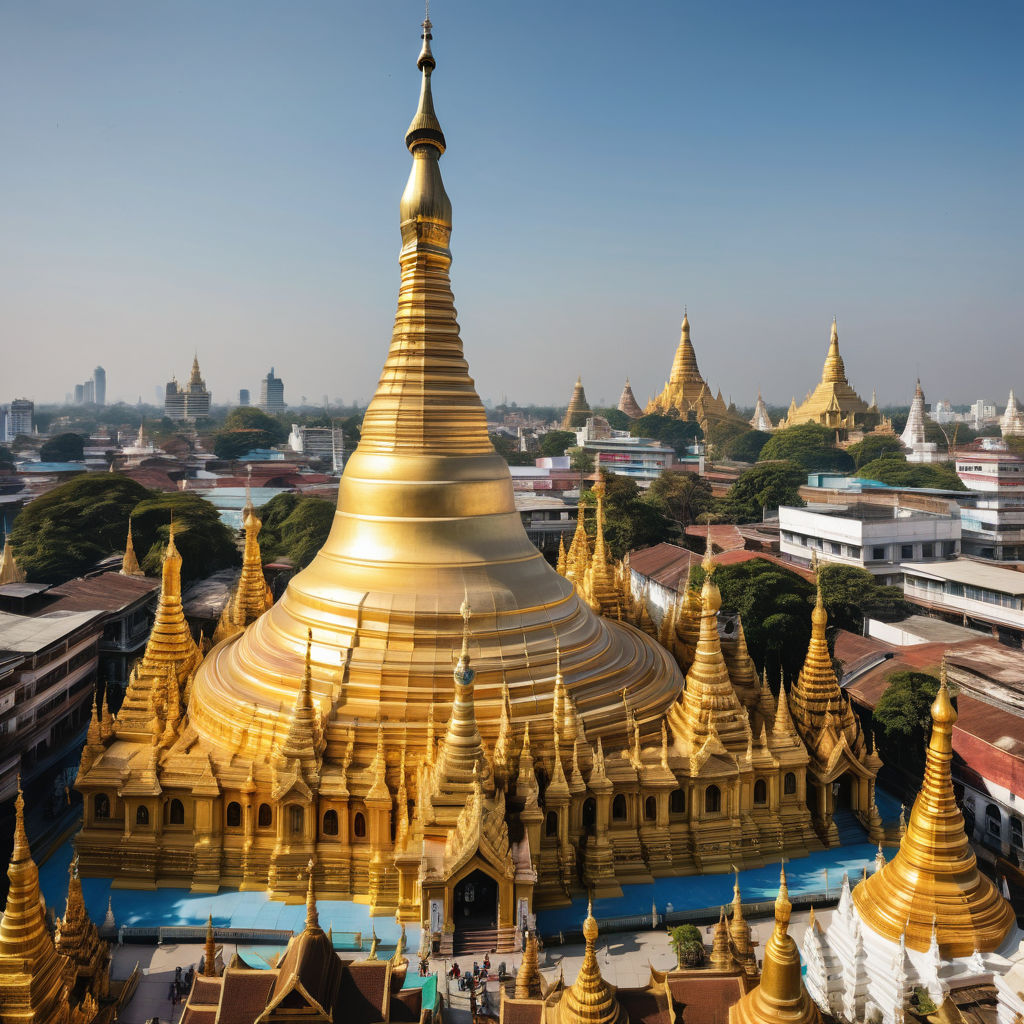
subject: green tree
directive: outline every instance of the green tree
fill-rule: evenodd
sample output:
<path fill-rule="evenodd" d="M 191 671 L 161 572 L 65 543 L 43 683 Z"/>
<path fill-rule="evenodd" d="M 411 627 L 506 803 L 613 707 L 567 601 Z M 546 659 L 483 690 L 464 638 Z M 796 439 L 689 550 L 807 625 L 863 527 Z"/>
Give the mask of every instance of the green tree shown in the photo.
<path fill-rule="evenodd" d="M 255 449 L 263 449 L 271 447 L 274 442 L 271 435 L 264 431 L 254 429 L 223 430 L 216 432 L 213 436 L 213 446 L 214 454 L 220 459 L 228 461 L 238 459 Z"/>
<path fill-rule="evenodd" d="M 550 457 L 562 457 L 568 448 L 576 444 L 576 436 L 574 432 L 565 430 L 551 430 L 540 439 L 540 451 L 543 456 Z"/>
<path fill-rule="evenodd" d="M 939 680 L 933 675 L 911 671 L 899 671 L 889 676 L 887 686 L 873 712 L 873 724 L 880 754 L 887 767 L 904 774 L 907 789 L 915 792 L 923 777 L 926 744 L 930 735 L 931 721 L 930 708 L 938 692 Z"/>
<path fill-rule="evenodd" d="M 74 462 L 83 460 L 85 438 L 80 434 L 68 432 L 56 435 L 43 443 L 40 449 L 40 460 L 44 462 Z"/>
<path fill-rule="evenodd" d="M 817 423 L 803 423 L 775 432 L 759 453 L 759 461 L 787 460 L 797 464 L 807 472 L 850 472 L 854 467 L 853 457 L 835 446 L 835 436 L 833 431 Z"/>
<path fill-rule="evenodd" d="M 569 464 L 572 471 L 582 475 L 593 472 L 595 463 L 594 455 L 582 447 L 575 446 L 567 449 L 566 453 L 569 457 Z"/>
<path fill-rule="evenodd" d="M 5 471 L 12 471 L 15 467 L 15 463 L 13 455 L 8 447 L 4 445 L 0 445 L 0 470 Z"/>
<path fill-rule="evenodd" d="M 707 440 L 709 457 L 717 459 L 731 457 L 725 454 L 730 444 L 741 435 L 747 432 L 748 426 L 738 420 L 717 420 L 709 424 Z"/>
<path fill-rule="evenodd" d="M 768 432 L 752 429 L 734 435 L 725 442 L 722 451 L 723 457 L 729 460 L 753 463 L 757 462 L 761 451 L 772 435 Z"/>
<path fill-rule="evenodd" d="M 647 501 L 636 482 L 630 478 L 601 471 L 606 487 L 604 506 L 606 542 L 612 558 L 622 558 L 626 552 L 667 540 L 676 535 L 676 529 L 651 501 Z M 581 494 L 580 507 L 592 507 L 597 503 L 593 491 L 587 490 Z M 593 535 L 596 521 L 594 515 L 587 515 L 586 520 L 589 534 Z"/>
<path fill-rule="evenodd" d="M 810 612 L 814 597 L 814 589 L 810 583 L 794 572 L 761 558 L 755 558 L 746 562 L 716 567 L 714 578 L 722 593 L 722 606 L 741 615 L 748 648 L 756 664 L 766 668 L 774 687 L 782 672 L 789 681 L 796 678 L 805 658 L 810 638 Z M 695 575 L 698 585 L 703 582 L 703 570 L 697 569 Z"/>
<path fill-rule="evenodd" d="M 858 634 L 862 633 L 865 617 L 895 620 L 909 613 L 909 605 L 904 601 L 902 587 L 881 585 L 871 573 L 859 567 L 827 562 L 820 565 L 819 575 L 824 603 L 829 616 L 829 626 L 836 628 L 841 628 Z"/>
<path fill-rule="evenodd" d="M 703 437 L 703 433 L 698 423 L 694 421 L 666 415 L 651 413 L 630 422 L 629 429 L 631 435 L 635 437 L 648 437 L 672 447 L 679 456 L 685 455 L 687 448 Z"/>
<path fill-rule="evenodd" d="M 224 429 L 228 431 L 241 430 L 258 430 L 263 432 L 273 439 L 271 444 L 283 444 L 287 439 L 288 431 L 284 423 L 279 419 L 268 414 L 253 406 L 240 406 L 232 409 L 224 420 Z"/>
<path fill-rule="evenodd" d="M 699 928 L 692 924 L 683 924 L 670 929 L 668 933 L 670 945 L 677 957 L 677 968 L 681 970 L 686 966 L 699 966 L 704 962 L 705 950 Z"/>
<path fill-rule="evenodd" d="M 124 548 L 129 517 L 137 505 L 150 497 L 152 492 L 130 478 L 109 474 L 83 474 L 30 502 L 15 520 L 11 536 L 21 566 L 30 580 L 51 583 L 63 582 L 93 569 L 99 561 Z"/>
<path fill-rule="evenodd" d="M 651 484 L 646 495 L 646 500 L 657 508 L 665 518 L 677 524 L 680 530 L 698 521 L 698 517 L 711 510 L 714 503 L 709 483 L 703 478 L 690 473 L 676 473 L 664 471 Z"/>
<path fill-rule="evenodd" d="M 533 466 L 536 458 L 528 452 L 521 452 L 515 439 L 501 433 L 490 433 L 490 439 L 495 449 L 509 466 Z"/>
<path fill-rule="evenodd" d="M 262 556 L 266 563 L 284 557 L 300 568 L 306 567 L 325 542 L 333 522 L 335 504 L 324 499 L 287 492 L 277 495 L 257 511 L 264 525 L 260 535 Z"/>
<path fill-rule="evenodd" d="M 870 433 L 864 436 L 863 440 L 849 446 L 846 451 L 854 460 L 855 469 L 884 456 L 905 459 L 901 442 L 895 435 L 879 434 Z"/>
<path fill-rule="evenodd" d="M 762 520 L 764 510 L 775 510 L 781 505 L 801 507 L 805 504 L 799 495 L 799 487 L 806 483 L 806 474 L 801 467 L 791 462 L 775 462 L 756 465 L 740 474 L 719 504 L 720 518 L 725 521 L 739 523 L 756 522 Z"/>
<path fill-rule="evenodd" d="M 967 489 L 949 464 L 927 463 L 908 463 L 905 459 L 887 456 L 863 465 L 858 471 L 858 476 L 887 484 L 891 486 L 914 488 L 928 488 L 963 491 Z"/>
<path fill-rule="evenodd" d="M 192 491 L 152 492 L 133 509 L 133 533 L 142 568 L 149 575 L 159 574 L 173 517 L 176 546 L 182 558 L 182 579 L 185 583 L 204 578 L 217 571 L 240 564 L 240 554 L 236 545 L 234 532 L 222 522 L 214 505 Z"/>
<path fill-rule="evenodd" d="M 594 410 L 594 414 L 605 418 L 613 430 L 629 431 L 632 422 L 631 418 L 619 409 L 611 407 L 603 407 Z"/>

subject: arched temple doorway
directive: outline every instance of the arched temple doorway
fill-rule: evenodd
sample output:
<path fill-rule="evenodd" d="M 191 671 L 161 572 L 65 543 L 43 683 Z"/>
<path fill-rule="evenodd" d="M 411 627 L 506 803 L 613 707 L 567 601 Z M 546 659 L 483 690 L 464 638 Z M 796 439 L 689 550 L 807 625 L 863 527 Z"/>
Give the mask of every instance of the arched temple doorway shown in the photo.
<path fill-rule="evenodd" d="M 498 919 L 498 882 L 478 868 L 455 885 L 453 897 L 453 922 L 455 932 L 488 930 L 496 927 Z"/>
<path fill-rule="evenodd" d="M 855 781 L 848 772 L 840 776 L 833 784 L 834 811 L 849 811 L 855 809 L 854 798 L 854 787 Z"/>

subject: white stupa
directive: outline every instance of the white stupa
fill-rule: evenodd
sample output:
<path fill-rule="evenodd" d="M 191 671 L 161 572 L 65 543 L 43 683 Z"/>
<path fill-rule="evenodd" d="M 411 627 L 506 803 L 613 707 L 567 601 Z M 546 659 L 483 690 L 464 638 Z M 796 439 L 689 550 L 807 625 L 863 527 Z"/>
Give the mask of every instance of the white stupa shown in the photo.
<path fill-rule="evenodd" d="M 1024 414 L 1017 405 L 1014 393 L 1011 387 L 1006 408 L 1000 420 L 1001 433 L 1003 437 L 1016 436 L 1024 436 Z"/>
<path fill-rule="evenodd" d="M 941 458 L 937 443 L 927 441 L 926 426 L 925 399 L 920 380 L 918 378 L 914 396 L 904 431 L 900 437 L 902 444 L 909 450 L 907 456 L 908 462 L 938 462 Z"/>

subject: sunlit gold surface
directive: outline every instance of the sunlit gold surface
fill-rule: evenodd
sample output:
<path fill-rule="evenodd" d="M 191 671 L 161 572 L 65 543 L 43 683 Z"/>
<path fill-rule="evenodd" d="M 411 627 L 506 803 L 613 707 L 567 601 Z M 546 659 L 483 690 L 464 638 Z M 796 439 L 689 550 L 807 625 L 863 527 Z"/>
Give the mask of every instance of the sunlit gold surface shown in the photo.
<path fill-rule="evenodd" d="M 924 779 L 896 856 L 852 891 L 859 916 L 868 928 L 895 942 L 904 934 L 907 948 L 923 952 L 929 948 L 934 928 L 942 958 L 969 957 L 974 951 L 989 952 L 998 949 L 1016 924 L 1012 907 L 980 871 L 966 834 L 963 817 L 956 803 L 951 779 L 952 729 L 958 716 L 950 700 L 943 667 L 942 685 L 931 709 L 932 729 L 927 751 Z"/>
<path fill-rule="evenodd" d="M 9 538 L 7 536 L 0 558 L 0 585 L 23 582 L 25 581 L 25 573 L 17 566 L 13 548 Z"/>
<path fill-rule="evenodd" d="M 807 991 L 801 975 L 801 961 L 796 941 L 787 933 L 791 910 L 784 869 L 781 874 L 780 889 L 775 905 L 775 924 L 772 934 L 765 946 L 760 983 L 729 1009 L 729 1024 L 815 1024 L 821 1020 L 820 1012 Z"/>
<path fill-rule="evenodd" d="M 576 981 L 564 992 L 558 1005 L 557 1024 L 624 1024 L 628 1019 L 616 999 L 614 988 L 602 978 L 596 954 L 597 924 L 588 905 L 588 914 L 583 927 L 585 943 L 585 954 Z"/>
<path fill-rule="evenodd" d="M 577 377 L 562 425 L 563 430 L 574 430 L 584 425 L 585 420 L 591 411 L 585 393 L 581 378 Z"/>

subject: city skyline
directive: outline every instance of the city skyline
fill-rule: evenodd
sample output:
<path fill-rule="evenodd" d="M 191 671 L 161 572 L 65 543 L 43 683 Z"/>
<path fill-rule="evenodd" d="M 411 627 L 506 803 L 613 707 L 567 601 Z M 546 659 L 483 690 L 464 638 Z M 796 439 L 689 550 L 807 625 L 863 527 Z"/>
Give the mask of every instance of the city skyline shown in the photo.
<path fill-rule="evenodd" d="M 1000 365 L 1016 329 L 1012 299 L 1020 272 L 1019 135 L 1010 103 L 1021 78 L 1009 48 L 1023 14 L 1006 3 L 963 21 L 952 6 L 932 7 L 924 23 L 909 9 L 823 10 L 804 4 L 683 9 L 650 2 L 629 13 L 598 3 L 584 19 L 527 2 L 515 15 L 454 2 L 435 6 L 435 102 L 456 143 L 445 161 L 447 187 L 457 205 L 453 273 L 466 349 L 484 399 L 563 404 L 580 372 L 592 403 L 614 404 L 627 375 L 643 403 L 667 378 L 685 304 L 701 369 L 710 386 L 743 407 L 753 405 L 758 389 L 776 406 L 802 399 L 818 380 L 834 312 L 851 384 L 885 404 L 908 404 L 918 375 L 931 401 L 1004 400 L 1019 367 Z M 386 352 L 394 290 L 394 224 L 404 176 L 396 167 L 413 68 L 402 56 L 423 15 L 418 4 L 317 6 L 284 12 L 268 4 L 206 8 L 142 9 L 111 2 L 84 9 L 57 3 L 60 18 L 29 8 L 6 13 L 0 90 L 19 99 L 0 113 L 12 156 L 0 173 L 6 196 L 2 296 L 11 348 L 6 388 L 42 403 L 59 401 L 67 389 L 51 369 L 85 348 L 111 373 L 108 401 L 145 399 L 197 349 L 213 396 L 253 387 L 265 365 L 278 365 L 292 397 L 368 399 Z"/>

